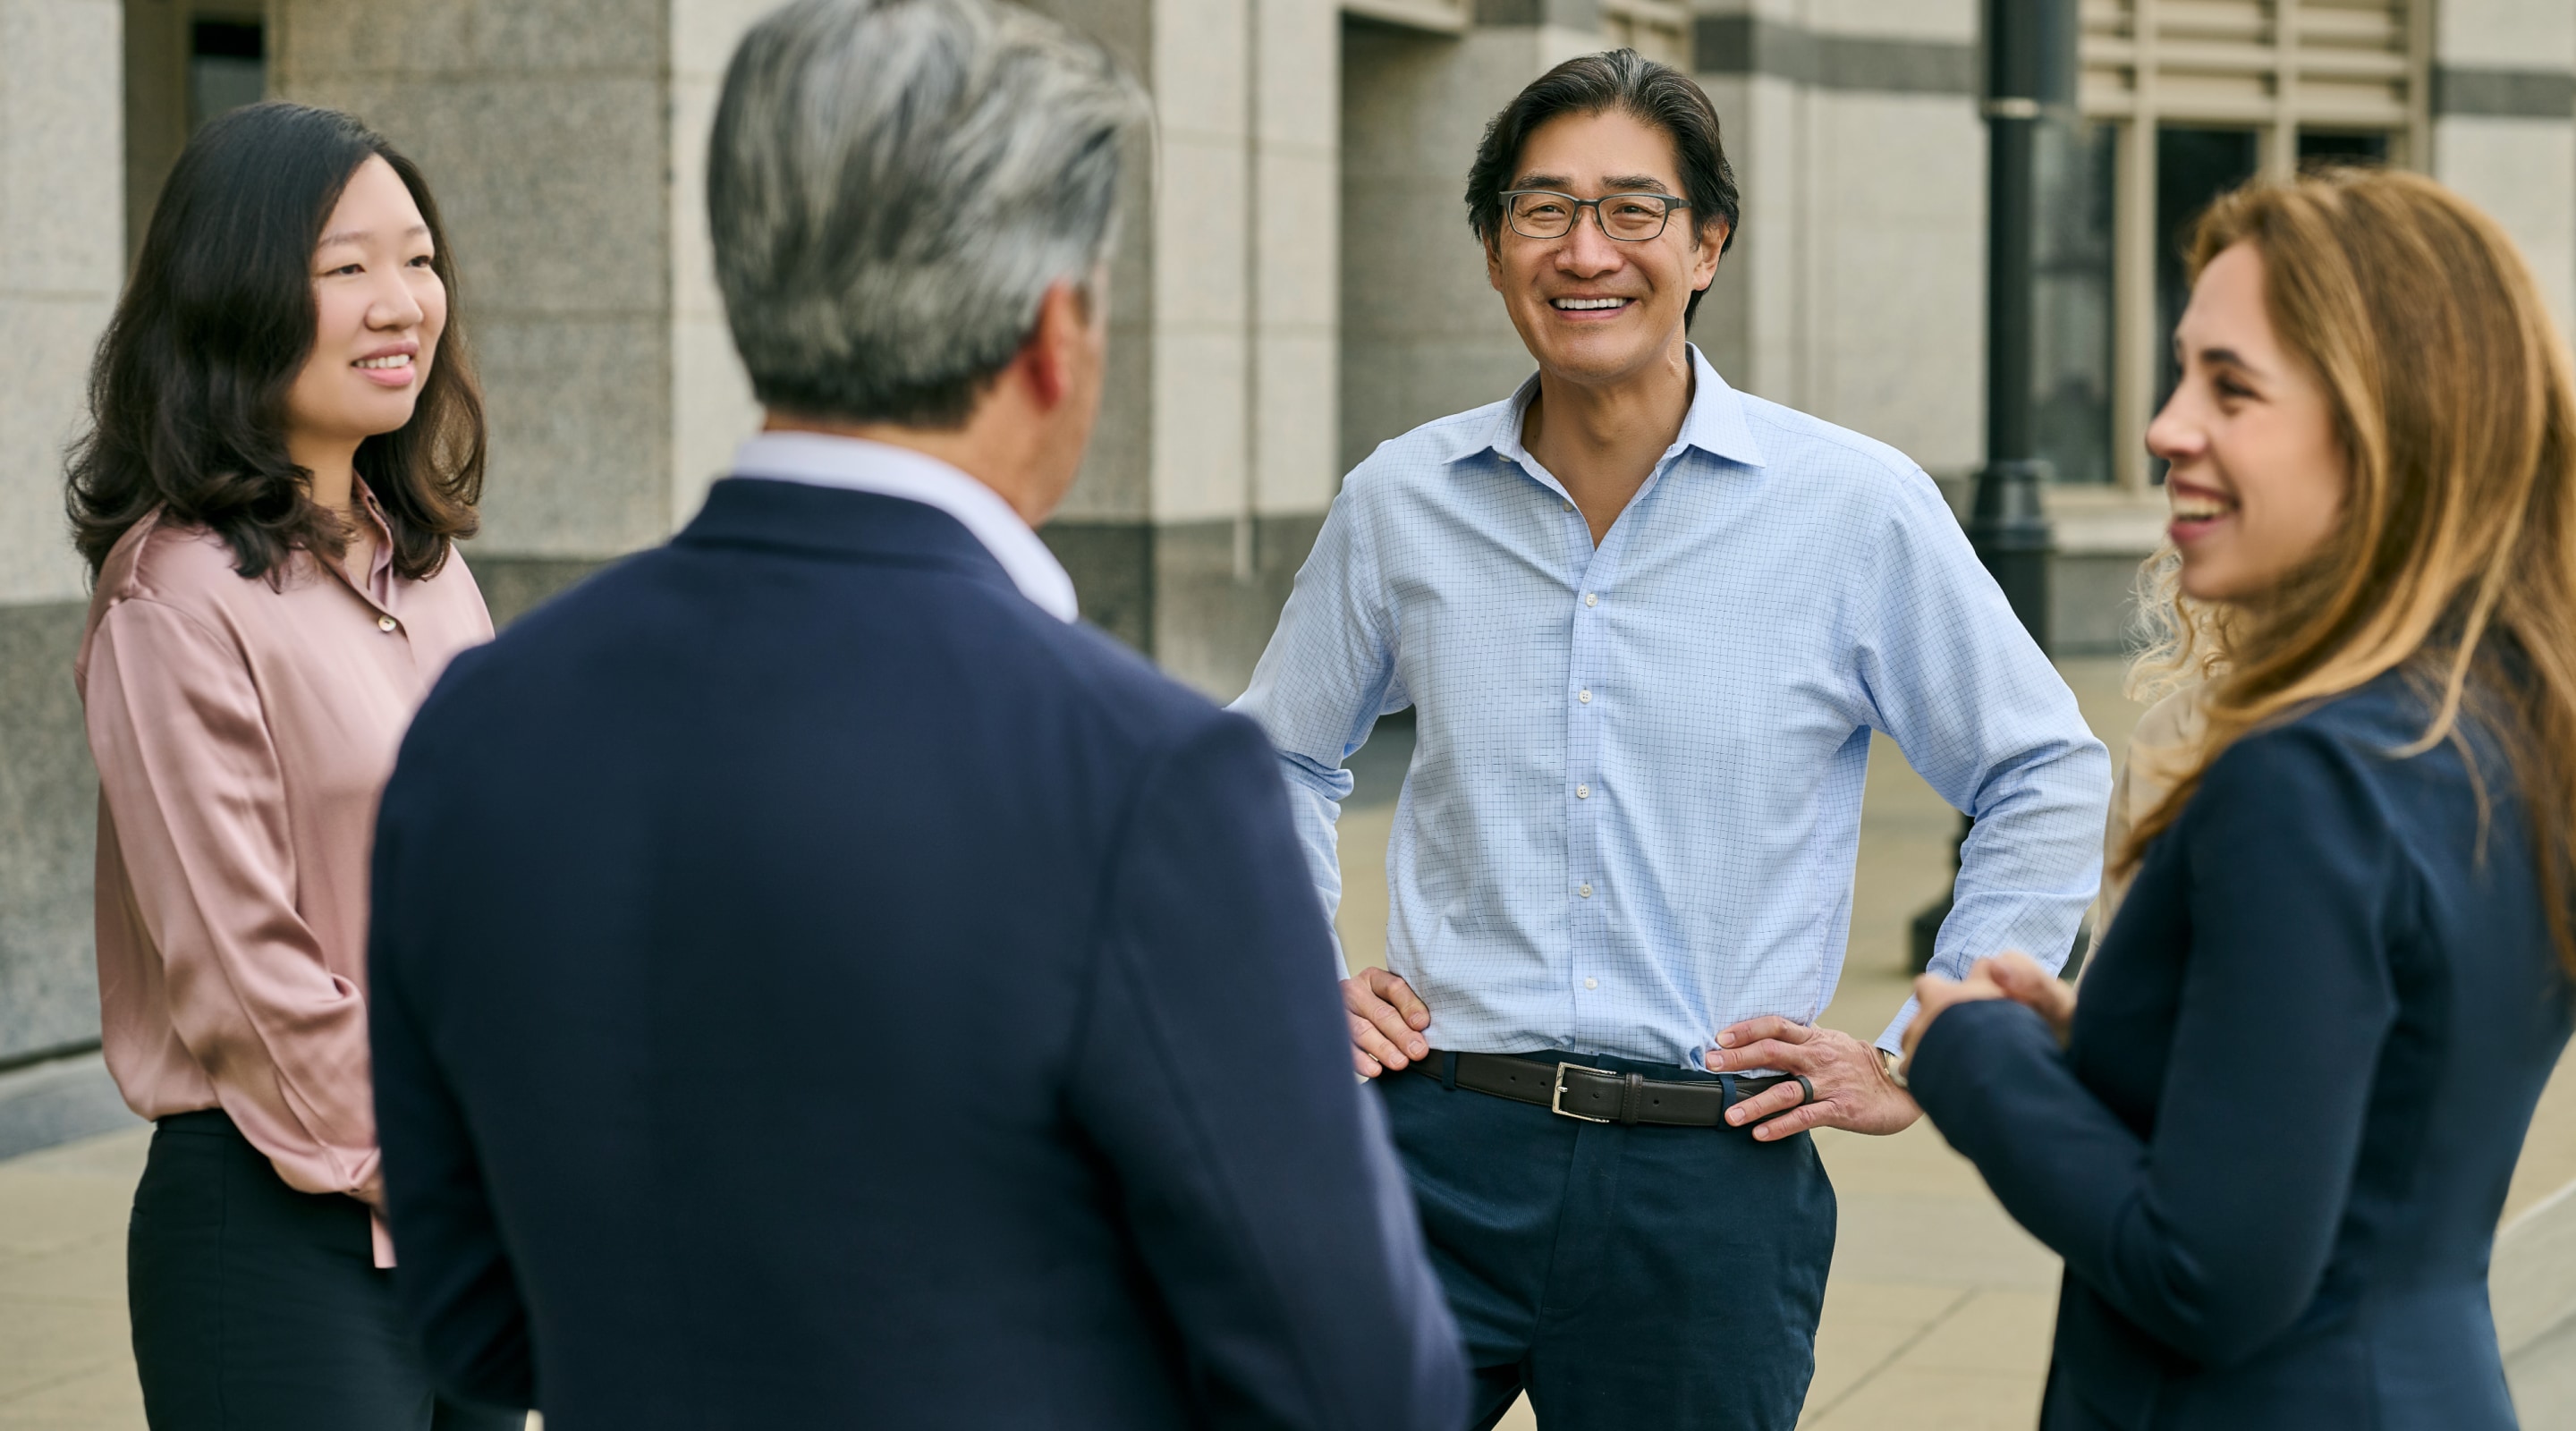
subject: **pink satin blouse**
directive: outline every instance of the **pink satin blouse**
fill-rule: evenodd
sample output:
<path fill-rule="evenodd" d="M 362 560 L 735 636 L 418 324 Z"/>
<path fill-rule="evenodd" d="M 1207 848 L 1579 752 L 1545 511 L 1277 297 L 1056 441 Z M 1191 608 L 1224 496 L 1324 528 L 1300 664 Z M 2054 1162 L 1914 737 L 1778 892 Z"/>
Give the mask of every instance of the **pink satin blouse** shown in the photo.
<path fill-rule="evenodd" d="M 278 583 L 240 577 L 221 538 L 154 515 L 125 533 L 99 574 L 75 671 L 101 786 L 96 869 L 96 930 L 105 1059 L 130 1108 L 145 1119 L 220 1106 L 293 1188 L 381 1201 L 365 1001 L 369 858 L 376 803 L 409 718 L 451 656 L 493 634 L 480 592 L 459 554 L 427 581 L 396 578 L 382 533 L 364 592 L 334 565 L 297 552 Z"/>

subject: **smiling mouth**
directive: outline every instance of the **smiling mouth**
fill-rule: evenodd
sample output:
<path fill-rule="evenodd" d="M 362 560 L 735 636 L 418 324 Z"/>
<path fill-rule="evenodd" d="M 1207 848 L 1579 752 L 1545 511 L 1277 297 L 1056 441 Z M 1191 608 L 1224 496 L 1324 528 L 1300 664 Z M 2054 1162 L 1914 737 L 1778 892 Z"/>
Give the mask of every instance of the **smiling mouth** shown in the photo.
<path fill-rule="evenodd" d="M 1559 298 L 1550 300 L 1551 306 L 1559 311 L 1572 312 L 1611 311 L 1623 309 L 1637 301 L 1633 298 L 1613 297 L 1596 298 Z"/>
<path fill-rule="evenodd" d="M 2169 489 L 2171 520 L 2169 533 L 2178 540 L 2188 540 L 2210 531 L 2218 523 L 2236 514 L 2239 503 L 2214 493 L 2192 490 Z"/>
<path fill-rule="evenodd" d="M 363 369 L 377 370 L 394 369 L 409 369 L 413 364 L 413 357 L 407 354 L 395 354 L 382 357 L 362 359 L 357 361 L 353 366 Z"/>

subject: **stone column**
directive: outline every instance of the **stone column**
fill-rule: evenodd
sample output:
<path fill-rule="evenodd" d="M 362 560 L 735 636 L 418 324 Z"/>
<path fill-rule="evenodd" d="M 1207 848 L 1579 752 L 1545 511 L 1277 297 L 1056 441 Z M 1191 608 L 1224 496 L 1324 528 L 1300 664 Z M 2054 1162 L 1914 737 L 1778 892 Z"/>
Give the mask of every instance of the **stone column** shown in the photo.
<path fill-rule="evenodd" d="M 91 870 L 96 789 L 70 674 L 86 607 L 86 575 L 67 538 L 62 485 L 64 448 L 84 424 L 84 378 L 123 279 L 124 237 L 121 19 L 119 0 L 0 0 L 0 1069 L 42 1052 L 95 1040 L 98 1009 L 92 947 Z"/>
<path fill-rule="evenodd" d="M 2431 174 L 2492 213 L 2515 236 L 2564 332 L 2576 316 L 2576 7 L 2497 0 L 2446 0 L 2435 13 Z"/>
<path fill-rule="evenodd" d="M 1464 199 L 1467 173 L 1486 125 L 1520 88 L 1560 60 L 1604 47 L 1599 17 L 1589 0 L 1489 0 L 1475 11 L 1475 24 L 1409 26 L 1357 18 L 1345 20 L 1342 34 L 1341 167 L 1343 271 L 1338 466 L 1347 472 L 1379 444 L 1425 422 L 1507 397 L 1532 371 L 1532 361 L 1487 279 L 1483 254 L 1467 223 Z"/>
<path fill-rule="evenodd" d="M 1064 510 L 1043 533 L 1074 575 L 1087 615 L 1214 697 L 1240 692 L 1335 488 L 1336 214 L 1335 6 L 1328 0 L 1055 0 L 1042 6 L 1110 44 L 1149 85 L 1159 124 L 1157 151 L 1138 150 L 1111 281 L 1111 390 L 1087 464 Z"/>
<path fill-rule="evenodd" d="M 1710 0 L 1697 15 L 1694 63 L 1718 109 L 1742 196 L 1743 225 L 1695 324 L 1699 342 L 1731 384 L 1891 443 L 1938 475 L 1966 474 L 1982 460 L 1985 151 L 1976 95 L 1977 0 L 1894 0 L 1838 7 L 1811 25 L 1776 17 L 1780 7 L 1743 0 Z"/>

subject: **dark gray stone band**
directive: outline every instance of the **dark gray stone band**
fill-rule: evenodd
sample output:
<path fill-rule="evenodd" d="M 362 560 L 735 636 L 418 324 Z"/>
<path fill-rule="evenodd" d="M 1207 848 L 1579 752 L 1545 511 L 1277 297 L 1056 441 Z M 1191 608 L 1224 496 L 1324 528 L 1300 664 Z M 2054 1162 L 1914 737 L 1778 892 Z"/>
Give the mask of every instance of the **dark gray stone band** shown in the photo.
<path fill-rule="evenodd" d="M 1548 25 L 1581 30 L 1597 30 L 1601 26 L 1597 0 L 1474 0 L 1474 24 L 1487 27 Z"/>
<path fill-rule="evenodd" d="M 2440 66 L 2433 73 L 2432 108 L 2438 115 L 2576 120 L 2576 72 L 2545 70 L 2531 71 Z"/>
<path fill-rule="evenodd" d="M 1701 74 L 1739 76 L 1765 75 L 1816 88 L 1868 92 L 1973 96 L 1977 89 L 1977 59 L 1974 47 L 1968 43 L 1877 38 L 1821 33 L 1748 15 L 1699 16 L 1694 27 L 1694 69 Z"/>

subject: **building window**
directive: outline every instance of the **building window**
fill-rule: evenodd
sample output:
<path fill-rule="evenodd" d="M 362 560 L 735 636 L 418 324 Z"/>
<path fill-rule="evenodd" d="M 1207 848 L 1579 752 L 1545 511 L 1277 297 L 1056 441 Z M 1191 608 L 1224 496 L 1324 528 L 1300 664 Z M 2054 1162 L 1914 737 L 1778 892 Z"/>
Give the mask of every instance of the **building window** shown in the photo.
<path fill-rule="evenodd" d="M 2143 451 L 2144 428 L 2174 381 L 2169 338 L 2186 300 L 2183 245 L 2210 199 L 2257 173 L 2286 177 L 2307 162 L 2423 163 L 2429 134 L 2430 0 L 2088 0 L 2083 9 L 2081 109 L 2086 120 L 2110 133 L 2113 245 L 2110 265 L 2112 352 L 2107 457 L 2099 469 L 2059 457 L 2065 475 L 2104 469 L 2118 483 L 2142 489 L 2161 477 Z"/>
<path fill-rule="evenodd" d="M 2177 362 L 2170 340 L 2188 300 L 2187 254 L 2198 220 L 2215 199 L 2258 173 L 2259 138 L 2255 129 L 2164 124 L 2156 129 L 2155 259 L 2154 274 L 2158 366 L 2152 406 L 2160 407 L 2180 379 Z"/>
<path fill-rule="evenodd" d="M 263 25 L 254 21 L 199 19 L 191 24 L 187 80 L 188 128 L 192 132 L 212 118 L 263 98 L 266 86 Z"/>
<path fill-rule="evenodd" d="M 2037 149 L 2039 210 L 2035 249 L 2034 338 L 2035 426 L 2039 455 L 2050 462 L 2059 481 L 2102 485 L 2113 481 L 2111 458 L 2114 369 L 2115 131 L 2110 125 L 2041 125 Z"/>

